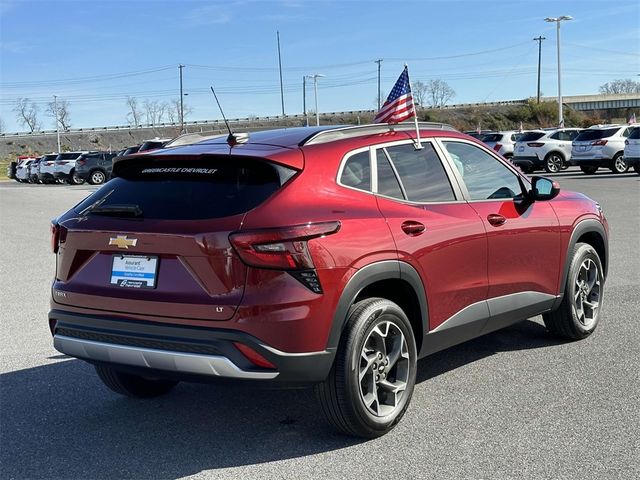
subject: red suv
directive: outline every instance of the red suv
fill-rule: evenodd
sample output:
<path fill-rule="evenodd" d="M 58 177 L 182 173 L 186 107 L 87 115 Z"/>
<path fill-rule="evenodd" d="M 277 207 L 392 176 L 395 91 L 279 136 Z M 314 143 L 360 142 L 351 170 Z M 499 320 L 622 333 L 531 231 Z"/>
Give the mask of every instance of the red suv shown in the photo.
<path fill-rule="evenodd" d="M 111 180 L 52 224 L 52 245 L 57 261 L 49 322 L 56 350 L 94 364 L 100 378 L 112 390 L 129 396 L 150 397 L 168 392 L 179 380 L 243 379 L 261 383 L 314 384 L 324 413 L 336 427 L 349 434 L 373 438 L 388 432 L 401 418 L 411 400 L 418 358 L 542 313 L 549 331 L 571 340 L 590 336 L 599 320 L 608 261 L 608 225 L 598 203 L 579 193 L 561 192 L 556 182 L 540 177 L 528 178 L 478 141 L 442 124 L 421 124 L 420 145 L 410 124 L 350 127 L 291 128 L 219 138 L 139 156 L 116 157 Z"/>

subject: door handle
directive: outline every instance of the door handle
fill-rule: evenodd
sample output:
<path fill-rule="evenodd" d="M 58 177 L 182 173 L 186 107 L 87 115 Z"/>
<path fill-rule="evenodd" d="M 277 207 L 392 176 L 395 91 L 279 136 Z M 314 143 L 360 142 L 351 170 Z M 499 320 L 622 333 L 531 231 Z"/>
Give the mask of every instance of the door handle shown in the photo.
<path fill-rule="evenodd" d="M 503 225 L 506 221 L 506 219 L 504 216 L 497 214 L 489 214 L 487 217 L 488 222 L 492 225 L 495 226 L 499 226 Z"/>
<path fill-rule="evenodd" d="M 416 236 L 422 234 L 426 229 L 425 225 L 419 222 L 415 221 L 404 221 L 401 226 L 402 230 L 409 236 Z"/>

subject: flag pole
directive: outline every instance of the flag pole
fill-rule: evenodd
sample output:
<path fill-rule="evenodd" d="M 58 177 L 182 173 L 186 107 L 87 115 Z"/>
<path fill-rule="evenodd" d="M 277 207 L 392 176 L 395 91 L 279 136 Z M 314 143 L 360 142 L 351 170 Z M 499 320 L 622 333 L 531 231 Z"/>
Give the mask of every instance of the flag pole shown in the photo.
<path fill-rule="evenodd" d="M 417 115 L 417 110 L 414 102 L 413 101 L 413 97 L 410 78 L 408 71 L 408 66 L 409 65 L 405 64 L 405 68 L 407 71 L 407 77 L 409 80 L 409 89 L 411 93 L 412 99 L 412 106 L 414 114 L 414 121 L 416 132 L 416 137 L 417 137 L 415 146 L 414 146 L 417 151 L 423 148 L 421 144 L 420 134 L 419 129 Z"/>

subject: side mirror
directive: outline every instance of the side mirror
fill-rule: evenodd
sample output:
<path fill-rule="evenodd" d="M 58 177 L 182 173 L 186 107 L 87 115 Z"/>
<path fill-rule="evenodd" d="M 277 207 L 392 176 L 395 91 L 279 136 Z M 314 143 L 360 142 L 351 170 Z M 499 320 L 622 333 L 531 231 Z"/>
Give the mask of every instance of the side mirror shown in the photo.
<path fill-rule="evenodd" d="M 560 191 L 560 186 L 557 182 L 545 177 L 534 176 L 532 179 L 532 188 L 529 196 L 534 200 L 550 200 L 556 197 Z"/>

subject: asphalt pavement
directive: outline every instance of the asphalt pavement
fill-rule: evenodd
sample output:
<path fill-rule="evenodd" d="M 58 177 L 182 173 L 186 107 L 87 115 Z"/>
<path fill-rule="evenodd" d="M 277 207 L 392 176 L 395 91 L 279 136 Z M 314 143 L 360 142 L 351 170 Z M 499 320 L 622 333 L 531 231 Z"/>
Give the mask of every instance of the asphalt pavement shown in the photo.
<path fill-rule="evenodd" d="M 588 177 L 573 169 L 553 176 L 564 188 L 584 192 L 601 203 L 611 225 L 609 277 L 605 289 L 604 315 L 596 332 L 583 342 L 561 342 L 548 335 L 539 317 L 420 360 L 413 402 L 403 420 L 389 435 L 368 442 L 336 434 L 323 420 L 311 390 L 257 390 L 244 387 L 180 383 L 169 395 L 153 400 L 129 400 L 106 390 L 88 364 L 54 351 L 47 323 L 50 285 L 54 271 L 54 257 L 50 250 L 49 220 L 81 200 L 95 187 L 20 185 L 14 182 L 0 182 L 0 327 L 0 479 L 172 479 L 185 477 L 203 479 L 337 478 L 532 479 L 640 479 L 640 176 L 633 173 L 617 175 L 602 172 Z"/>

